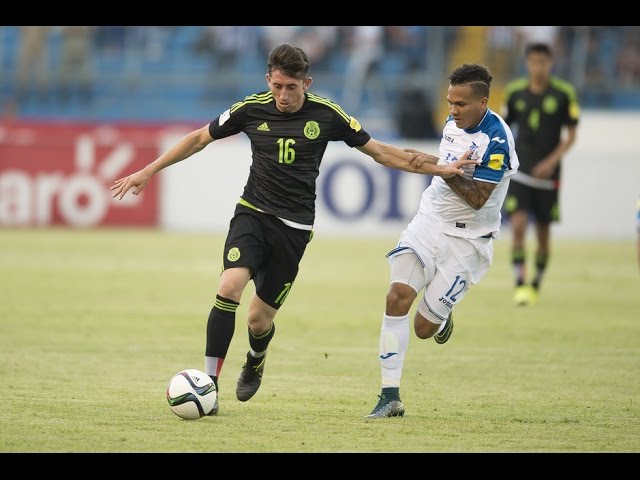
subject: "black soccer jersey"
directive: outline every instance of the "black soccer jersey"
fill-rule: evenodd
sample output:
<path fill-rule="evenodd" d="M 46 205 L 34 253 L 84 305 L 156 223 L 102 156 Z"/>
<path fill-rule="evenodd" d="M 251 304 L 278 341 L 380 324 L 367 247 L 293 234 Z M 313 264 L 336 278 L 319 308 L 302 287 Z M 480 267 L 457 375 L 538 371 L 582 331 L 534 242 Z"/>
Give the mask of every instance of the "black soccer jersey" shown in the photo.
<path fill-rule="evenodd" d="M 351 147 L 362 146 L 371 138 L 355 118 L 351 117 L 337 104 L 323 97 L 307 92 L 302 108 L 295 113 L 285 113 L 278 111 L 271 91 L 251 95 L 236 103 L 209 124 L 209 132 L 214 139 L 219 139 L 243 132 L 250 138 L 252 153 L 252 162 L 249 176 L 242 195 L 242 199 L 263 211 L 291 221 L 307 225 L 313 225 L 315 218 L 316 182 L 321 161 L 329 141 L 343 141 Z"/>
<path fill-rule="evenodd" d="M 575 89 L 568 83 L 553 76 L 546 91 L 542 94 L 535 94 L 528 89 L 528 78 L 517 79 L 506 87 L 506 111 L 503 119 L 513 128 L 516 144 L 516 149 L 520 163 L 519 172 L 530 174 L 535 164 L 545 158 L 560 142 L 563 125 L 574 125 L 578 123 L 580 110 Z M 560 163 L 551 178 L 557 180 L 560 176 Z"/>

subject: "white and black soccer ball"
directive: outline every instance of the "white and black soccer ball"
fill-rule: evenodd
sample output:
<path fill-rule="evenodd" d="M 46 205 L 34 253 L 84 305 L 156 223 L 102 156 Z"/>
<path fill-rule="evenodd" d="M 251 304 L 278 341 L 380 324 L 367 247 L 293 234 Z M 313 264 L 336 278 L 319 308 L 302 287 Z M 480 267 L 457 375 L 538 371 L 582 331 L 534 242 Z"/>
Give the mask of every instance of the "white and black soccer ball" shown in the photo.
<path fill-rule="evenodd" d="M 178 416 L 184 419 L 191 420 L 198 419 L 211 413 L 214 407 L 217 397 L 217 389 L 212 379 L 206 373 L 196 369 L 186 369 L 177 373 L 171 378 L 166 391 L 167 400 L 172 411 Z"/>

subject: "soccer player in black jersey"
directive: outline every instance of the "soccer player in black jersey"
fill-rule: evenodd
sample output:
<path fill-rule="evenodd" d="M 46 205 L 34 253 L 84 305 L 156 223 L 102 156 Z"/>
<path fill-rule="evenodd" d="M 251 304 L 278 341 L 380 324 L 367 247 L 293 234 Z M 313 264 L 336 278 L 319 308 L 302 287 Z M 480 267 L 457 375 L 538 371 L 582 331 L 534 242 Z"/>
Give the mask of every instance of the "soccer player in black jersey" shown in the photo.
<path fill-rule="evenodd" d="M 561 159 L 576 141 L 576 131 L 579 118 L 579 106 L 574 86 L 552 75 L 552 52 L 548 44 L 536 43 L 526 46 L 525 53 L 528 76 L 511 82 L 506 89 L 504 119 L 513 128 L 520 165 L 519 170 L 512 178 L 504 206 L 509 215 L 512 231 L 512 262 L 515 281 L 514 302 L 517 306 L 536 303 L 540 286 L 550 255 L 550 223 L 559 220 L 559 194 L 561 174 Z M 526 254 L 525 241 L 530 212 L 534 214 L 537 240 L 537 248 L 535 256 L 535 273 L 530 284 L 526 283 Z"/>
<path fill-rule="evenodd" d="M 251 141 L 252 162 L 248 179 L 231 220 L 223 252 L 223 265 L 214 305 L 209 315 L 206 332 L 205 369 L 218 387 L 218 379 L 235 329 L 235 314 L 243 292 L 251 279 L 255 285 L 255 294 L 250 301 L 247 322 L 250 349 L 236 386 L 236 395 L 239 401 L 247 401 L 256 393 L 261 383 L 268 345 L 275 333 L 274 317 L 289 295 L 298 271 L 300 261 L 311 237 L 315 216 L 315 188 L 321 160 L 329 141 L 342 141 L 368 155 L 380 164 L 405 171 L 445 176 L 463 175 L 462 166 L 475 161 L 462 160 L 446 165 L 437 165 L 438 156 L 431 156 L 427 162 L 418 166 L 414 162 L 416 154 L 372 139 L 355 118 L 350 116 L 336 103 L 308 91 L 312 83 L 307 55 L 299 48 L 286 43 L 273 48 L 268 56 L 266 79 L 269 90 L 249 96 L 233 105 L 207 125 L 190 133 L 140 171 L 115 181 L 111 188 L 114 197 L 122 198 L 130 190 L 137 195 L 143 190 L 153 175 L 162 169 L 183 160 L 200 151 L 213 141 L 243 132 Z M 219 412 L 217 401 L 212 414 Z"/>

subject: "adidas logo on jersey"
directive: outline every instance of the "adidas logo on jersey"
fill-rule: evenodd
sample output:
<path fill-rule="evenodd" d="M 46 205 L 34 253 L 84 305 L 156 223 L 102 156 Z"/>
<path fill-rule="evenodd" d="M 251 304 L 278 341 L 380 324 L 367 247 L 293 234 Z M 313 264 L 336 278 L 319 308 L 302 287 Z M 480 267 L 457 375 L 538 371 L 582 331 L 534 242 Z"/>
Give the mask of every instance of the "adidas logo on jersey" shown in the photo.
<path fill-rule="evenodd" d="M 270 129 L 266 121 L 259 126 L 257 128 L 258 131 L 270 131 Z"/>

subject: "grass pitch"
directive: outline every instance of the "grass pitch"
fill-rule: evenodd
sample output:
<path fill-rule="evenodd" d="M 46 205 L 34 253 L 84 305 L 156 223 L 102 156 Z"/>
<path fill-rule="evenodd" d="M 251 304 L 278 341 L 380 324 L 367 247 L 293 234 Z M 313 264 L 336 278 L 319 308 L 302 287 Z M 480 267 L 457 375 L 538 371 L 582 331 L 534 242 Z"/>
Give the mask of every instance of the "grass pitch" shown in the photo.
<path fill-rule="evenodd" d="M 401 394 L 407 410 L 405 417 L 366 422 L 362 419 L 376 404 L 380 383 L 377 343 L 388 280 L 388 264 L 384 256 L 397 239 L 325 239 L 319 231 L 309 246 L 298 278 L 276 320 L 278 330 L 271 344 L 262 387 L 252 400 L 243 404 L 235 399 L 235 383 L 248 347 L 245 317 L 253 284 L 248 288 L 238 311 L 235 335 L 221 376 L 220 415 L 193 421 L 182 420 L 170 411 L 164 393 L 171 375 L 184 368 L 203 369 L 206 320 L 213 302 L 221 265 L 223 236 L 135 231 L 1 230 L 0 235 L 0 374 L 4 402 L 0 414 L 0 452 L 640 452 L 640 277 L 633 241 L 585 242 L 553 241 L 553 255 L 537 306 L 513 307 L 508 232 L 496 242 L 493 268 L 456 309 L 456 329 L 446 346 L 412 336 L 403 374 Z"/>

